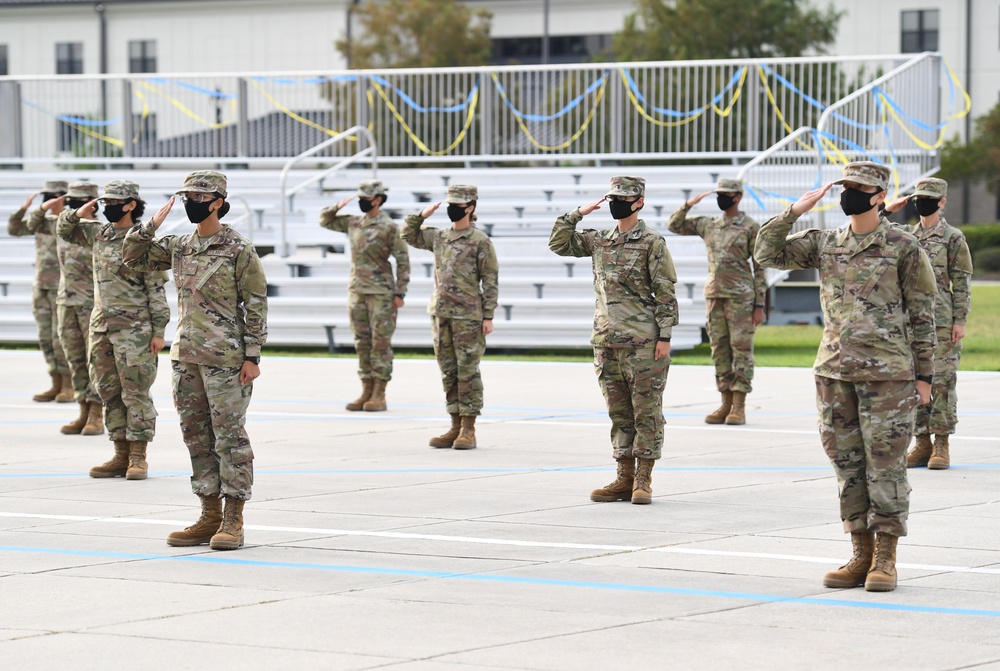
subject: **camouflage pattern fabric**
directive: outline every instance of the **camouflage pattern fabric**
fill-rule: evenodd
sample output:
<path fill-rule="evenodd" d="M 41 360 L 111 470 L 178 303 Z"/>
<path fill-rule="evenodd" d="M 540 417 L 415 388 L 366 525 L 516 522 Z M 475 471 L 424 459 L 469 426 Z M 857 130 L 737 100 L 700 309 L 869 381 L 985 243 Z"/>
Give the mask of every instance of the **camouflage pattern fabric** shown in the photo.
<path fill-rule="evenodd" d="M 57 219 L 55 227 L 57 234 L 57 253 L 59 260 L 61 274 L 57 299 L 58 305 L 92 306 L 94 301 L 94 288 L 92 251 L 90 247 L 71 242 L 58 235 L 59 221 L 64 219 L 76 211 L 64 209 Z M 84 225 L 90 226 L 101 224 L 96 220 L 76 220 Z"/>
<path fill-rule="evenodd" d="M 207 170 L 203 171 L 194 171 L 186 176 L 183 187 L 176 192 L 178 195 L 186 193 L 218 193 L 224 198 L 228 195 L 227 188 L 227 179 L 224 174 L 213 170 Z"/>
<path fill-rule="evenodd" d="M 468 319 L 446 318 L 435 316 L 432 320 L 433 345 L 442 378 L 443 388 L 445 392 L 447 413 L 463 416 L 478 416 L 483 406 L 483 386 L 479 365 L 486 348 L 481 322 Z"/>
<path fill-rule="evenodd" d="M 742 181 L 738 179 L 726 178 L 721 178 L 717 180 L 715 192 L 732 193 L 744 193 L 744 185 Z"/>
<path fill-rule="evenodd" d="M 955 433 L 958 421 L 957 408 L 957 375 L 962 347 L 962 341 L 951 342 L 951 329 L 938 329 L 938 343 L 935 353 L 935 369 L 931 393 L 931 403 L 917 407 L 914 433 L 918 435 L 945 435 Z"/>
<path fill-rule="evenodd" d="M 470 185 L 450 185 L 447 190 L 446 203 L 463 204 L 472 202 L 478 200 L 478 190 L 476 186 Z"/>
<path fill-rule="evenodd" d="M 832 182 L 836 184 L 842 184 L 849 181 L 859 184 L 878 187 L 883 191 L 887 190 L 890 173 L 889 167 L 870 161 L 848 163 L 844 168 L 842 178 Z"/>
<path fill-rule="evenodd" d="M 354 338 L 354 344 L 359 360 L 359 377 L 363 380 L 373 378 L 387 381 L 391 379 L 393 367 L 393 351 L 391 345 L 391 339 L 396 326 L 397 310 L 393 304 L 394 296 L 379 294 L 361 294 L 349 292 L 348 307 L 351 327 Z"/>
<path fill-rule="evenodd" d="M 149 323 L 144 327 L 117 331 L 92 332 L 90 346 L 90 376 L 97 393 L 105 405 L 104 421 L 109 439 L 113 441 L 121 440 L 151 442 L 154 438 L 157 413 L 149 391 L 157 375 L 158 357 L 150 352 L 149 345 L 152 335 Z"/>
<path fill-rule="evenodd" d="M 193 493 L 199 496 L 224 496 L 246 500 L 251 499 L 253 478 L 253 451 L 245 427 L 246 412 L 252 395 L 252 384 L 241 385 L 239 381 L 240 367 L 218 367 L 175 360 L 171 362 L 174 403 L 179 416 L 183 438 L 188 449 L 192 465 L 191 485 Z"/>
<path fill-rule="evenodd" d="M 642 220 L 628 233 L 620 234 L 617 227 L 602 231 L 593 230 L 575 231 L 582 217 L 577 209 L 558 218 L 550 235 L 549 248 L 559 256 L 592 257 L 596 298 L 594 325 L 591 342 L 595 348 L 612 347 L 644 348 L 663 338 L 670 338 L 673 326 L 678 323 L 678 308 L 674 287 L 677 278 L 670 253 L 662 236 L 646 227 Z"/>
<path fill-rule="evenodd" d="M 29 218 L 25 219 L 25 210 L 20 209 L 10 215 L 8 222 L 8 234 L 15 237 L 32 235 L 35 239 L 36 262 L 35 267 L 35 285 L 46 290 L 57 290 L 59 285 L 60 271 L 55 230 L 57 219 L 55 215 L 47 214 L 40 209 L 33 210 Z"/>
<path fill-rule="evenodd" d="M 716 384 L 719 391 L 737 391 L 745 393 L 751 393 L 754 373 L 753 337 L 755 329 L 753 322 L 754 305 L 744 300 L 724 298 L 706 298 L 707 316 L 706 330 L 708 334 L 715 370 Z"/>
<path fill-rule="evenodd" d="M 123 179 L 121 180 L 113 180 L 105 185 L 103 192 L 100 196 L 101 199 L 116 199 L 120 200 L 133 199 L 139 199 L 138 183 Z"/>
<path fill-rule="evenodd" d="M 620 176 L 611 177 L 610 185 L 611 187 L 604 197 L 620 196 L 621 197 L 643 197 L 645 189 L 645 181 L 642 177 Z"/>
<path fill-rule="evenodd" d="M 89 373 L 89 329 L 92 305 L 65 305 L 59 304 L 57 309 L 60 343 L 68 363 L 74 391 L 74 399 L 78 402 L 100 402 L 100 398 L 92 386 Z"/>
<path fill-rule="evenodd" d="M 655 345 L 640 348 L 604 347 L 595 347 L 595 369 L 612 423 L 610 435 L 614 458 L 618 460 L 631 457 L 653 459 L 661 458 L 664 435 L 664 419 L 662 409 L 662 397 L 665 387 L 670 361 L 669 357 L 654 359 Z"/>
<path fill-rule="evenodd" d="M 841 518 L 846 532 L 869 530 L 899 536 L 906 536 L 910 488 L 907 480 L 906 451 L 912 432 L 914 410 L 919 402 L 914 382 L 909 380 L 856 381 L 838 380 L 817 375 L 816 380 L 820 435 L 824 449 L 832 464 L 838 480 Z"/>
<path fill-rule="evenodd" d="M 947 197 L 948 184 L 945 180 L 937 178 L 924 178 L 916 182 L 914 186 L 913 197 L 926 197 L 938 199 Z"/>
<path fill-rule="evenodd" d="M 410 277 L 410 265 L 408 251 L 396 224 L 389 216 L 382 212 L 375 216 L 338 215 L 336 205 L 324 209 L 320 216 L 320 225 L 325 228 L 347 234 L 351 252 L 351 270 L 348 288 L 350 292 L 362 294 L 406 294 Z M 389 260 L 390 256 L 396 261 L 396 279 L 393 281 L 393 270 Z"/>
<path fill-rule="evenodd" d="M 382 195 L 386 195 L 388 190 L 380 180 L 366 180 L 359 183 L 356 194 L 359 197 L 371 198 Z"/>

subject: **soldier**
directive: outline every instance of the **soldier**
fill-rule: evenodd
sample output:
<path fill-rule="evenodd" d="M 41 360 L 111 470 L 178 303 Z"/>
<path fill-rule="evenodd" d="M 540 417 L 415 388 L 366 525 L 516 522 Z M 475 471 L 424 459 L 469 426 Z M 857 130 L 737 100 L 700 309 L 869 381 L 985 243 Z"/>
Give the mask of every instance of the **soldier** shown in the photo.
<path fill-rule="evenodd" d="M 498 264 L 495 250 L 488 236 L 474 226 L 478 192 L 477 187 L 468 185 L 451 185 L 447 193 L 447 213 L 453 227 L 446 229 L 421 226 L 441 205 L 441 201 L 429 206 L 419 213 L 407 215 L 402 235 L 404 240 L 416 248 L 433 251 L 435 259 L 435 288 L 427 310 L 432 319 L 434 349 L 441 373 L 447 409 L 451 417 L 451 428 L 445 434 L 432 438 L 429 444 L 436 448 L 472 449 L 476 447 L 475 423 L 483 404 L 483 389 L 479 364 L 486 347 L 485 337 L 493 331 L 493 318 L 498 298 Z"/>
<path fill-rule="evenodd" d="M 88 367 L 90 322 L 94 303 L 94 287 L 92 249 L 60 237 L 56 241 L 61 273 L 57 299 L 60 342 L 70 367 L 75 400 L 80 404 L 80 417 L 61 428 L 62 433 L 70 435 L 99 435 L 104 433 L 103 418 L 103 405 L 91 381 Z M 97 185 L 85 181 L 70 184 L 67 194 L 60 199 L 43 203 L 42 210 L 59 207 L 59 219 L 68 216 L 69 211 L 80 208 L 99 194 Z M 87 225 L 100 224 L 95 219 L 80 222 Z"/>
<path fill-rule="evenodd" d="M 173 397 L 192 464 L 192 490 L 201 500 L 202 515 L 193 525 L 169 535 L 166 542 L 172 546 L 193 546 L 207 543 L 215 550 L 237 549 L 244 544 L 243 513 L 245 501 L 251 499 L 253 450 L 244 427 L 254 379 L 258 378 L 261 347 L 266 339 L 267 298 L 265 273 L 253 245 L 219 219 L 229 212 L 226 176 L 214 170 L 189 173 L 179 193 L 188 218 L 198 229 L 187 235 L 152 239 L 175 203 L 174 196 L 147 222 L 126 233 L 123 251 L 125 265 L 146 272 L 172 269 L 178 292 L 178 325 L 171 349 Z M 225 512 L 220 497 L 225 497 Z"/>
<path fill-rule="evenodd" d="M 386 411 L 385 388 L 392 374 L 393 354 L 391 339 L 395 329 L 398 309 L 403 307 L 409 280 L 410 268 L 408 252 L 395 222 L 380 209 L 387 199 L 386 189 L 380 181 L 370 180 L 360 183 L 357 193 L 363 216 L 337 215 L 353 199 L 349 197 L 321 212 L 320 225 L 331 230 L 347 233 L 352 256 L 348 306 L 355 346 L 359 359 L 359 376 L 363 384 L 362 396 L 345 406 L 348 411 Z M 389 261 L 390 255 L 396 260 L 396 280 Z"/>
<path fill-rule="evenodd" d="M 662 236 L 646 227 L 638 215 L 644 204 L 644 178 L 619 176 L 611 178 L 611 188 L 604 198 L 563 215 L 555 221 L 548 247 L 561 256 L 592 257 L 596 298 L 594 326 L 591 342 L 594 348 L 596 372 L 612 423 L 610 436 L 618 474 L 614 482 L 591 493 L 592 502 L 630 501 L 634 504 L 650 504 L 652 499 L 651 470 L 662 452 L 663 428 L 662 397 L 669 368 L 671 328 L 678 323 L 678 308 L 674 288 L 676 274 L 670 253 Z M 599 209 L 606 199 L 616 227 L 600 231 L 589 229 L 578 232 L 574 230 L 582 218 Z"/>
<path fill-rule="evenodd" d="M 743 182 L 735 179 L 719 179 L 715 190 L 718 207 L 724 213 L 717 217 L 705 216 L 686 218 L 687 211 L 714 191 L 702 193 L 689 200 L 671 216 L 668 227 L 671 232 L 681 235 L 696 235 L 704 239 L 708 254 L 709 270 L 704 292 L 707 312 L 707 328 L 715 370 L 717 387 L 722 397 L 722 405 L 704 419 L 707 424 L 741 425 L 745 423 L 745 397 L 751 391 L 754 368 L 753 339 L 755 328 L 764 321 L 764 303 L 767 286 L 765 269 L 755 263 L 750 267 L 759 225 L 738 208 L 743 196 Z"/>
<path fill-rule="evenodd" d="M 832 184 L 810 191 L 760 229 L 754 259 L 763 266 L 787 269 L 818 268 L 825 327 L 814 368 L 821 441 L 839 482 L 840 511 L 846 533 L 850 531 L 854 553 L 849 563 L 824 576 L 825 587 L 853 587 L 863 585 L 867 591 L 892 591 L 897 584 L 896 551 L 898 537 L 906 535 L 909 502 L 905 455 L 912 431 L 915 406 L 929 401 L 934 365 L 934 273 L 915 236 L 889 224 L 875 208 L 884 200 L 890 169 L 872 162 L 849 163 L 844 170 L 841 205 L 851 224 L 832 230 L 811 229 L 787 236 L 796 220 L 817 204 Z"/>
<path fill-rule="evenodd" d="M 74 396 L 70 371 L 58 337 L 56 302 L 60 273 L 55 232 L 55 220 L 62 207 L 61 203 L 50 208 L 51 212 L 37 211 L 28 219 L 24 218 L 36 197 L 41 196 L 43 203 L 55 200 L 66 193 L 69 185 L 64 181 L 46 181 L 42 192 L 29 196 L 21 207 L 9 216 L 7 233 L 12 236 L 34 235 L 35 239 L 35 274 L 32 290 L 32 303 L 33 313 L 39 332 L 39 345 L 45 359 L 51 380 L 51 388 L 33 396 L 33 400 L 39 402 L 71 402 Z"/>
<path fill-rule="evenodd" d="M 895 201 L 887 207 L 887 212 L 897 212 L 912 198 L 921 221 L 910 229 L 930 259 L 936 279 L 935 321 L 937 340 L 931 404 L 917 408 L 915 424 L 915 446 L 907 456 L 907 467 L 926 466 L 934 471 L 950 467 L 949 435 L 954 433 L 957 422 L 957 374 L 966 324 L 971 302 L 969 284 L 973 270 L 970 252 L 963 233 L 958 229 L 948 225 L 941 213 L 947 201 L 947 182 L 941 179 L 928 178 L 917 181 L 913 195 Z"/>
<path fill-rule="evenodd" d="M 125 235 L 143 215 L 146 203 L 139 198 L 138 185 L 127 180 L 116 180 L 107 184 L 101 197 L 104 207 L 103 213 L 110 223 L 99 226 L 85 226 L 82 222 L 91 221 L 98 201 L 92 200 L 75 211 L 68 211 L 58 220 L 59 237 L 94 250 L 95 301 L 90 324 L 90 379 L 105 405 L 105 419 L 108 435 L 114 446 L 114 458 L 91 469 L 89 475 L 94 478 L 124 477 L 129 480 L 141 480 L 147 477 L 146 447 L 155 434 L 156 410 L 149 393 L 157 374 L 158 354 L 164 347 L 164 331 L 170 316 L 164 288 L 166 273 L 158 271 L 140 272 L 122 265 L 122 249 Z"/>

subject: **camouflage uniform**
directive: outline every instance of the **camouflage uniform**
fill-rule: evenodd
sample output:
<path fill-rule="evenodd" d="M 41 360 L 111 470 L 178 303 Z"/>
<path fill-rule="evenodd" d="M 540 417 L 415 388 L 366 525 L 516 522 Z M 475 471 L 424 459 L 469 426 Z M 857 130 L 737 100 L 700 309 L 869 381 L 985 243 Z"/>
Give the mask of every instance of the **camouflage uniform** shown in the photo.
<path fill-rule="evenodd" d="M 113 223 L 84 225 L 74 210 L 59 219 L 59 235 L 66 240 L 93 250 L 95 285 L 95 301 L 90 323 L 90 377 L 105 406 L 105 424 L 111 441 L 151 441 L 155 433 L 156 410 L 149 391 L 157 375 L 158 357 L 150 351 L 150 339 L 163 337 L 170 315 L 164 288 L 166 273 L 157 271 L 141 272 L 124 266 L 122 258 L 123 243 L 129 228 L 118 228 Z M 131 182 L 119 180 L 107 184 L 102 198 L 139 200 L 138 186 Z"/>
<path fill-rule="evenodd" d="M 192 489 L 198 496 L 249 500 L 253 478 L 253 452 L 244 426 L 253 384 L 240 385 L 239 376 L 245 357 L 258 357 L 266 337 L 266 278 L 254 246 L 229 226 L 204 239 L 195 232 L 181 236 L 164 236 L 154 240 L 155 229 L 149 222 L 130 229 L 124 240 L 123 256 L 126 266 L 145 272 L 172 270 L 178 293 L 178 325 L 171 349 L 174 400 L 192 463 Z M 189 174 L 180 193 L 217 193 L 226 196 L 226 177 L 212 170 Z"/>
<path fill-rule="evenodd" d="M 669 219 L 668 230 L 679 235 L 696 235 L 703 238 L 707 249 L 709 269 L 704 291 L 707 313 L 707 330 L 712 352 L 718 390 L 751 393 L 754 368 L 753 345 L 754 330 L 753 313 L 755 308 L 763 308 L 767 286 L 765 269 L 758 264 L 750 266 L 759 225 L 742 211 L 734 217 L 723 215 L 715 217 L 702 216 L 685 218 L 690 208 L 685 202 Z M 719 179 L 716 192 L 743 193 L 743 184 L 739 180 Z"/>
<path fill-rule="evenodd" d="M 912 432 L 914 411 L 918 403 L 914 378 L 930 380 L 933 374 L 935 341 L 933 307 L 934 273 L 916 238 L 883 220 L 873 232 L 861 237 L 848 226 L 831 230 L 811 229 L 787 236 L 798 217 L 790 208 L 761 227 L 753 257 L 761 266 L 785 269 L 818 268 L 825 328 L 815 364 L 820 437 L 839 481 L 841 519 L 847 532 L 873 531 L 894 536 L 905 536 L 910 492 L 906 474 L 905 453 Z M 867 162 L 847 165 L 844 180 L 881 187 L 884 192 L 889 172 L 885 167 Z"/>
<path fill-rule="evenodd" d="M 483 388 L 479 366 L 486 345 L 481 322 L 493 319 L 498 299 L 498 262 L 494 247 L 488 236 L 474 226 L 462 230 L 422 227 L 424 219 L 419 212 L 406 216 L 402 238 L 415 248 L 433 251 L 435 259 L 435 288 L 427 311 L 432 317 L 433 343 L 442 378 L 448 413 L 464 417 L 479 416 L 483 405 Z M 478 193 L 476 186 L 452 185 L 448 191 L 447 202 L 459 204 L 477 201 Z"/>
<path fill-rule="evenodd" d="M 363 380 L 373 378 L 387 381 L 391 379 L 393 359 L 391 340 L 396 325 L 397 309 L 394 304 L 394 297 L 404 297 L 407 291 L 410 273 L 409 255 L 396 224 L 388 215 L 381 211 L 375 216 L 338 215 L 337 206 L 330 206 L 321 211 L 320 222 L 321 227 L 348 234 L 352 258 L 348 295 L 351 327 L 359 360 L 359 377 Z M 381 182 L 372 180 L 360 183 L 357 193 L 359 197 L 384 197 L 386 190 Z M 391 255 L 396 261 L 396 280 L 389 260 Z"/>
<path fill-rule="evenodd" d="M 657 340 L 669 341 L 673 326 L 678 323 L 678 308 L 674 288 L 676 274 L 670 253 L 662 236 L 646 227 L 642 220 L 628 233 L 620 233 L 618 227 L 599 231 L 591 229 L 576 232 L 575 227 L 583 217 L 578 209 L 558 217 L 550 237 L 549 248 L 559 256 L 592 257 L 594 270 L 595 306 L 594 328 L 591 339 L 595 354 L 595 369 L 612 423 L 611 436 L 614 458 L 620 460 L 632 457 L 655 460 L 662 454 L 664 420 L 662 410 L 662 398 L 669 367 L 669 357 L 653 359 Z M 614 177 L 609 195 L 640 196 L 644 195 L 644 181 L 639 178 Z"/>

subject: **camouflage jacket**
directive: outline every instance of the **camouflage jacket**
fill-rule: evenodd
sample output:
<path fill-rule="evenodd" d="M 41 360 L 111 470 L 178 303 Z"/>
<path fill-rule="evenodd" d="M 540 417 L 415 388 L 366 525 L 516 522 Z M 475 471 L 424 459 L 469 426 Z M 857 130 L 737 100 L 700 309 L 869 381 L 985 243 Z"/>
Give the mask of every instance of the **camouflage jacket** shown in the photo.
<path fill-rule="evenodd" d="M 402 238 L 415 248 L 433 251 L 435 260 L 435 288 L 427 312 L 435 317 L 476 320 L 492 319 L 498 303 L 498 262 L 494 247 L 488 236 L 474 226 L 461 230 L 422 227 L 423 217 L 419 213 L 406 216 Z"/>
<path fill-rule="evenodd" d="M 798 216 L 789 209 L 770 220 L 761 229 L 756 243 L 755 260 L 765 267 L 788 269 L 818 268 L 820 281 L 820 296 L 824 319 L 824 331 L 814 367 L 818 376 L 851 381 L 906 380 L 933 375 L 935 345 L 934 314 L 935 282 L 930 263 L 915 237 L 885 220 L 869 236 L 859 239 L 848 226 L 827 230 L 811 229 L 787 236 Z M 908 325 L 913 335 L 908 337 Z"/>
<path fill-rule="evenodd" d="M 949 225 L 942 217 L 936 226 L 927 229 L 923 228 L 919 222 L 909 229 L 917 238 L 928 256 L 934 271 L 937 287 L 937 295 L 935 303 L 935 322 L 938 329 L 950 330 L 953 324 L 965 325 L 971 307 L 970 280 L 973 269 L 971 255 L 963 233 L 958 229 Z"/>
<path fill-rule="evenodd" d="M 349 291 L 360 294 L 394 294 L 405 295 L 409 284 L 410 268 L 408 251 L 395 223 L 389 216 L 381 212 L 375 217 L 351 215 L 337 215 L 337 206 L 329 206 L 320 213 L 320 225 L 325 228 L 348 234 L 352 258 Z M 389 260 L 390 254 L 396 260 L 396 279 L 393 283 L 393 271 Z"/>
<path fill-rule="evenodd" d="M 766 270 L 755 262 L 751 265 L 759 225 L 743 212 L 732 218 L 723 215 L 715 217 L 702 216 L 689 218 L 685 217 L 690 208 L 683 206 L 671 215 L 667 229 L 678 235 L 696 235 L 704 239 L 707 250 L 709 270 L 704 292 L 705 298 L 732 298 L 753 301 L 754 305 L 763 306 L 767 289 Z"/>
<path fill-rule="evenodd" d="M 154 240 L 155 228 L 148 222 L 129 230 L 124 239 L 123 260 L 128 267 L 143 271 L 160 271 L 172 269 L 178 293 L 178 324 L 171 350 L 171 359 L 189 363 L 235 369 L 241 366 L 245 356 L 259 356 L 267 334 L 267 302 L 265 273 L 254 247 L 230 226 L 203 240 L 196 232 L 181 236 L 165 236 Z"/>
<path fill-rule="evenodd" d="M 70 242 L 57 235 L 57 252 L 61 273 L 56 301 L 57 305 L 76 306 L 92 306 L 94 301 L 94 287 L 92 249 L 89 247 Z M 50 218 L 39 210 L 32 212 L 30 224 L 37 226 L 42 217 Z M 65 210 L 51 223 L 54 235 L 58 230 L 58 221 L 69 214 L 70 210 Z M 83 220 L 87 223 L 100 223 L 93 220 Z"/>
<path fill-rule="evenodd" d="M 595 307 L 594 327 L 591 342 L 596 347 L 645 347 L 671 337 L 672 327 L 678 323 L 678 306 L 675 293 L 676 272 L 668 249 L 662 236 L 646 227 L 642 220 L 629 232 L 621 234 L 617 227 L 601 231 L 590 229 L 577 232 L 575 228 L 583 217 L 577 209 L 558 218 L 550 235 L 549 248 L 559 256 L 592 257 L 594 271 Z"/>
<path fill-rule="evenodd" d="M 41 217 L 33 216 L 29 219 L 24 218 L 26 210 L 19 209 L 8 218 L 8 234 L 17 237 L 31 235 L 35 236 L 35 284 L 37 288 L 47 290 L 57 290 L 59 285 L 60 271 L 57 249 L 57 242 L 54 229 L 56 217 L 51 215 L 47 216 L 43 213 Z"/>
<path fill-rule="evenodd" d="M 141 272 L 125 266 L 122 257 L 123 242 L 129 228 L 117 228 L 111 223 L 83 225 L 74 210 L 59 218 L 57 231 L 60 237 L 70 242 L 92 248 L 95 284 L 95 300 L 89 328 L 95 333 L 114 332 L 129 330 L 145 331 L 151 325 L 151 337 L 162 337 L 170 316 L 164 285 L 167 280 L 166 272 L 159 271 Z"/>

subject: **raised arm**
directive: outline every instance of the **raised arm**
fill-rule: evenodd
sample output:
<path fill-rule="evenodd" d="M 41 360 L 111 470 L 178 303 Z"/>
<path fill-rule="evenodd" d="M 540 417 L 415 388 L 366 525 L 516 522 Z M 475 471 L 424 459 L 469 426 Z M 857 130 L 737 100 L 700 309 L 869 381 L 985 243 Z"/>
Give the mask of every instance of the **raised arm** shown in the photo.
<path fill-rule="evenodd" d="M 433 247 L 436 229 L 432 228 L 423 228 L 422 225 L 428 215 L 425 213 L 432 208 L 428 208 L 419 213 L 410 214 L 405 217 L 402 233 L 403 240 L 415 248 L 433 251 Z"/>
<path fill-rule="evenodd" d="M 691 208 L 698 204 L 702 200 L 713 193 L 710 191 L 699 194 L 688 200 L 677 210 L 672 214 L 668 222 L 668 230 L 679 235 L 696 235 L 704 238 L 704 233 L 707 227 L 711 222 L 713 218 L 703 216 L 688 218 L 687 214 Z"/>
<path fill-rule="evenodd" d="M 126 235 L 123 244 L 123 261 L 127 267 L 146 272 L 170 270 L 172 264 L 172 253 L 177 240 L 176 236 L 167 236 L 154 240 L 155 232 L 165 219 L 175 201 L 175 197 L 171 197 L 165 205 L 148 221 L 130 229 Z"/>
<path fill-rule="evenodd" d="M 576 209 L 557 218 L 550 235 L 549 249 L 560 256 L 587 257 L 592 255 L 594 247 L 594 242 L 597 232 L 591 229 L 577 232 L 576 227 L 585 215 L 599 208 L 601 201 Z"/>
<path fill-rule="evenodd" d="M 336 204 L 323 209 L 320 214 L 320 226 L 328 229 L 334 231 L 346 233 L 351 222 L 355 215 L 338 215 L 337 213 L 350 202 L 351 198 L 349 197 L 342 200 Z"/>
<path fill-rule="evenodd" d="M 58 217 L 56 228 L 56 232 L 59 237 L 69 242 L 88 248 L 92 248 L 96 235 L 96 227 L 91 219 L 96 201 L 95 199 L 77 210 L 64 210 Z M 85 223 L 81 224 L 84 220 L 89 220 Z"/>

